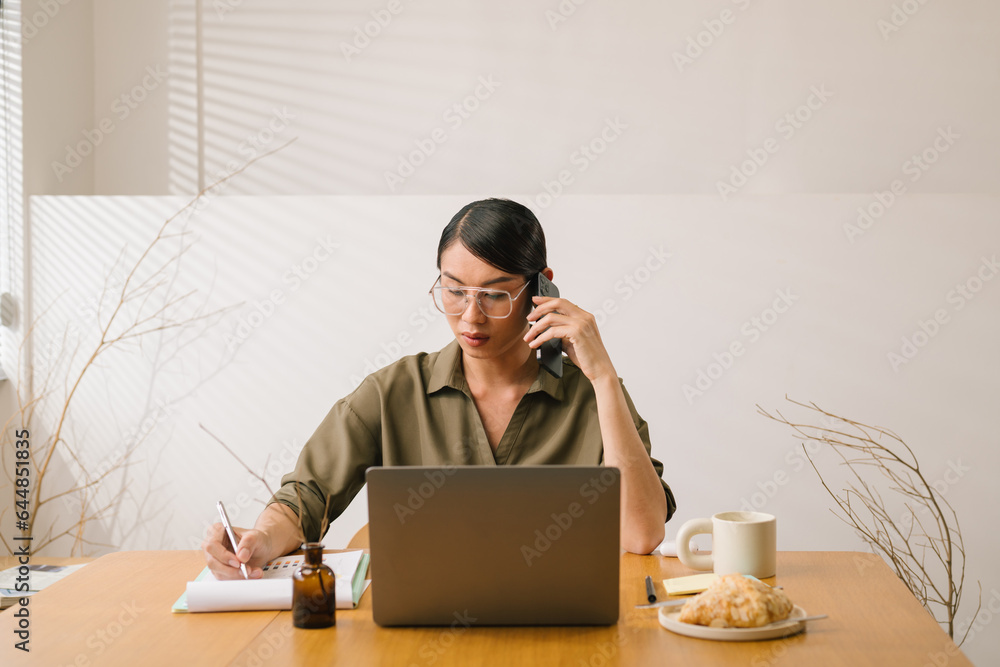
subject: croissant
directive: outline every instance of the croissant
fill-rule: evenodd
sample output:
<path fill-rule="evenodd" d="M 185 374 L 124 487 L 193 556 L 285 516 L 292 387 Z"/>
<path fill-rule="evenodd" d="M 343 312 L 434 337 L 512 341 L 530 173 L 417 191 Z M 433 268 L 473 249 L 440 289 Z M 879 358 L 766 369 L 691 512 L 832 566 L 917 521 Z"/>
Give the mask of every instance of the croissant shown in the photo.
<path fill-rule="evenodd" d="M 787 619 L 794 606 L 784 592 L 739 574 L 729 574 L 721 576 L 702 593 L 688 601 L 682 606 L 678 620 L 687 623 L 715 627 L 752 628 Z"/>

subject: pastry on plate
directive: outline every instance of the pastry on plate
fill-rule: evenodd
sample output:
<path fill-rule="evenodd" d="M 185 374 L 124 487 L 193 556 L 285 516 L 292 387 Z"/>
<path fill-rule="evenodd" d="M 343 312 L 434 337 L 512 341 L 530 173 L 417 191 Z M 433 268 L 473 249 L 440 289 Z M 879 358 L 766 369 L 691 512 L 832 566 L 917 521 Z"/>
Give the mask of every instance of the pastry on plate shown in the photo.
<path fill-rule="evenodd" d="M 793 604 L 782 590 L 773 588 L 757 580 L 738 574 L 722 575 L 703 592 L 685 603 L 677 619 L 685 623 L 715 627 L 755 628 L 788 618 L 793 608 Z"/>

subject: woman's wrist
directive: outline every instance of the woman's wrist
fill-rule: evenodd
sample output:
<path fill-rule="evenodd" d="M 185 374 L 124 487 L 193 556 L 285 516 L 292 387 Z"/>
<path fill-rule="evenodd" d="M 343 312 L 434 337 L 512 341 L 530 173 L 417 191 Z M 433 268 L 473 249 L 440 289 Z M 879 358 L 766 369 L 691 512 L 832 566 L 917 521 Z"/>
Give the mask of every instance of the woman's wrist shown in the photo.
<path fill-rule="evenodd" d="M 293 509 L 281 502 L 274 502 L 267 506 L 258 519 L 255 528 L 261 535 L 262 540 L 266 542 L 265 550 L 268 555 L 268 560 L 282 556 L 300 547 L 302 541 L 299 531 L 298 518 Z"/>
<path fill-rule="evenodd" d="M 609 363 L 605 369 L 599 371 L 591 380 L 593 386 L 597 394 L 607 391 L 617 391 L 620 387 L 620 385 L 617 374 L 613 366 Z"/>

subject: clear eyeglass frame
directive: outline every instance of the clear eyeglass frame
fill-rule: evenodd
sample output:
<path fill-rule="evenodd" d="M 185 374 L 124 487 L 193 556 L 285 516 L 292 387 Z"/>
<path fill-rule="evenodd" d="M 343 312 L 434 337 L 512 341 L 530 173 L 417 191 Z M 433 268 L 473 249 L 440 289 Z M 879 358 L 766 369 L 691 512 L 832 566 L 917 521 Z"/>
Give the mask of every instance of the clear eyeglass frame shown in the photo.
<path fill-rule="evenodd" d="M 440 285 L 441 277 L 439 276 L 428 292 L 436 308 L 442 313 L 453 316 L 462 314 L 468 307 L 469 298 L 475 293 L 475 301 L 481 313 L 489 319 L 506 319 L 513 311 L 513 304 L 520 296 L 530 283 L 528 280 L 517 293 L 512 295 L 509 291 L 489 288 L 461 286 L 447 287 Z M 506 313 L 501 315 L 496 314 L 496 306 L 490 306 L 484 307 L 482 300 L 483 296 L 499 296 L 506 295 Z M 461 308 L 450 313 L 445 307 L 445 293 L 462 291 L 464 296 Z"/>

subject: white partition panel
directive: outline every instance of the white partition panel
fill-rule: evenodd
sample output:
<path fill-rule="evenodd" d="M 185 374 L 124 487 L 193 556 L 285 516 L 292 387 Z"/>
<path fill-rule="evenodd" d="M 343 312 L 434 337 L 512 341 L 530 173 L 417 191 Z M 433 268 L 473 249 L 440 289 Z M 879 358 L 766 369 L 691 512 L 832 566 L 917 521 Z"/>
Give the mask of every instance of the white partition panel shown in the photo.
<path fill-rule="evenodd" d="M 816 403 L 839 415 L 893 429 L 913 448 L 928 479 L 940 487 L 962 521 L 969 560 L 969 592 L 981 579 L 986 603 L 1000 585 L 992 565 L 1000 553 L 996 532 L 998 445 L 1000 270 L 1000 199 L 984 196 L 911 195 L 900 199 L 885 219 L 853 236 L 849 227 L 871 196 L 742 196 L 725 205 L 712 196 L 564 196 L 541 214 L 556 282 L 565 296 L 598 315 L 604 342 L 651 431 L 654 455 L 663 461 L 680 506 L 668 534 L 687 519 L 746 506 L 777 514 L 781 549 L 860 549 L 864 544 L 829 511 L 831 504 L 790 430 L 759 416 L 756 408 L 790 410 L 784 396 Z M 129 473 L 110 475 L 104 494 L 131 480 L 120 507 L 92 527 L 91 539 L 124 548 L 195 547 L 205 525 L 215 520 L 214 500 L 226 500 L 237 525 L 250 525 L 267 493 L 198 426 L 203 423 L 275 484 L 334 401 L 351 390 L 366 372 L 404 354 L 437 349 L 450 341 L 450 331 L 427 300 L 439 231 L 470 196 L 429 197 L 229 197 L 212 199 L 182 224 L 192 245 L 170 277 L 170 290 L 192 295 L 202 309 L 232 308 L 211 325 L 183 336 L 153 334 L 142 344 L 108 352 L 86 375 L 73 402 L 71 441 L 89 470 L 107 468 L 130 443 L 139 442 Z M 39 328 L 41 340 L 53 340 L 68 327 L 84 352 L 98 337 L 96 308 L 104 274 L 124 246 L 123 264 L 130 264 L 169 214 L 183 206 L 181 197 L 39 197 L 31 203 L 36 311 L 55 301 Z M 363 492 L 327 537 L 330 544 L 343 545 L 366 518 Z M 814 458 L 833 483 L 840 483 L 835 457 L 822 450 Z M 111 285 L 120 285 L 125 271 L 111 270 Z M 970 651 L 987 643 L 981 632 Z"/>

